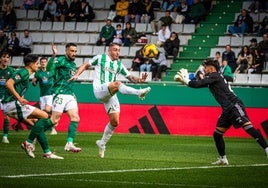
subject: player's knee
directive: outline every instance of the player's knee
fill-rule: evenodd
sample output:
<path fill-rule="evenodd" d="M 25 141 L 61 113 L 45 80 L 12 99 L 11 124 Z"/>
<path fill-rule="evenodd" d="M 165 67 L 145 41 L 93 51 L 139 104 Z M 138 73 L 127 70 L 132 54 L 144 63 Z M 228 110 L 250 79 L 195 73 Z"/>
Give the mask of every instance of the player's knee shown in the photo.
<path fill-rule="evenodd" d="M 111 122 L 110 120 L 110 124 L 114 127 L 117 127 L 119 124 L 119 120 L 113 120 Z"/>
<path fill-rule="evenodd" d="M 221 130 L 215 129 L 214 133 L 213 134 L 214 140 L 218 140 L 222 138 L 223 136 L 223 132 L 219 131 Z"/>

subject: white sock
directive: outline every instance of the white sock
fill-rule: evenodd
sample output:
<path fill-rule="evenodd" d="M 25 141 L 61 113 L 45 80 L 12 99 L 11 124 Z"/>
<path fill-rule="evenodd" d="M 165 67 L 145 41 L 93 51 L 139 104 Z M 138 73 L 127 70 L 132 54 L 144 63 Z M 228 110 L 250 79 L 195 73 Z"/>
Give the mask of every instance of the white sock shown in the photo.
<path fill-rule="evenodd" d="M 107 142 L 108 142 L 112 135 L 114 131 L 115 127 L 114 127 L 108 123 L 105 128 L 104 131 L 101 141 L 102 141 L 105 146 Z"/>
<path fill-rule="evenodd" d="M 136 89 L 131 87 L 127 86 L 126 85 L 121 83 L 118 89 L 119 89 L 119 92 L 123 94 L 126 94 L 139 95 L 139 91 L 138 93 L 139 90 Z"/>
<path fill-rule="evenodd" d="M 226 155 L 222 156 L 221 155 L 221 159 L 227 159 Z"/>
<path fill-rule="evenodd" d="M 268 147 L 267 148 L 266 146 L 265 151 L 268 158 Z"/>

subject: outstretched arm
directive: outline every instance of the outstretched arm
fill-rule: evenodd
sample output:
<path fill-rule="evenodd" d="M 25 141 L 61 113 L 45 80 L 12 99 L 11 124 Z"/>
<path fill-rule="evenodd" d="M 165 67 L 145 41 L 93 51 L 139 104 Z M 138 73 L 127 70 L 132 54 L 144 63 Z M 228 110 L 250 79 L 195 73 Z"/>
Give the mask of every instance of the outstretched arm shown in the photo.
<path fill-rule="evenodd" d="M 87 62 L 83 64 L 79 67 L 74 76 L 73 76 L 67 81 L 69 82 L 75 80 L 77 80 L 79 76 L 82 72 L 90 67 L 90 66 L 89 62 Z"/>

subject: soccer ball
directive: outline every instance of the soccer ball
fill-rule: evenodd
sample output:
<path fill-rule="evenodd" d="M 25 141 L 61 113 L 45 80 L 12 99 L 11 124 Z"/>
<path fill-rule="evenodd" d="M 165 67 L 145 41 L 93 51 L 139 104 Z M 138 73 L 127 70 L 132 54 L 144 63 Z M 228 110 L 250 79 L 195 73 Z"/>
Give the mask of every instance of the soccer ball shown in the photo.
<path fill-rule="evenodd" d="M 143 47 L 142 52 L 143 56 L 146 58 L 153 58 L 157 57 L 159 52 L 156 46 L 157 45 L 150 43 L 152 44 L 147 44 Z"/>

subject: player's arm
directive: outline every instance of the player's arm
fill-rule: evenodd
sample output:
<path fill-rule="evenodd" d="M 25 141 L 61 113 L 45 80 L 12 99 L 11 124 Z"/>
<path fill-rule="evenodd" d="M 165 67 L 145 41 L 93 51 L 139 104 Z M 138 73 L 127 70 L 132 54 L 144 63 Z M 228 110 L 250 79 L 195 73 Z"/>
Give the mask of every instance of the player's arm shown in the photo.
<path fill-rule="evenodd" d="M 84 72 L 82 71 L 88 70 L 86 69 L 90 68 L 90 64 L 91 63 L 87 62 L 83 64 L 82 64 L 78 69 L 75 74 L 76 75 L 74 75 L 67 81 L 69 82 L 75 80 L 77 80 L 80 74 Z"/>
<path fill-rule="evenodd" d="M 14 86 L 15 82 L 13 79 L 14 78 L 10 78 L 6 83 L 6 86 L 10 93 L 23 105 L 27 104 L 28 102 L 28 101 L 18 94 L 17 91 L 16 91 Z"/>
<path fill-rule="evenodd" d="M 52 52 L 53 52 L 52 56 L 49 60 L 47 64 L 46 69 L 48 71 L 50 71 L 54 69 L 54 61 L 58 53 L 56 45 L 55 46 L 52 42 Z"/>

